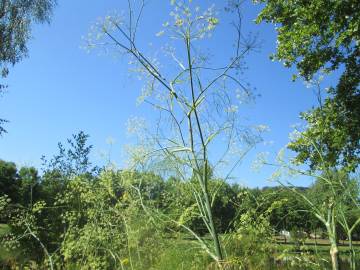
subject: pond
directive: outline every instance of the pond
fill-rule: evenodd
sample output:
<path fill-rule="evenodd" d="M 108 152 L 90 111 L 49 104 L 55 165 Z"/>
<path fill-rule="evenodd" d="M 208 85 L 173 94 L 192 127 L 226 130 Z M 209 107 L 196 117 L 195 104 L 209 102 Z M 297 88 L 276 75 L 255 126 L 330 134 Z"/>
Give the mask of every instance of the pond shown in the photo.
<path fill-rule="evenodd" d="M 307 256 L 303 256 L 300 254 L 294 254 L 287 257 L 284 257 L 280 260 L 276 260 L 274 259 L 269 262 L 268 268 L 263 270 L 314 270 L 327 269 L 331 269 L 331 261 L 330 256 L 324 253 L 325 254 L 318 254 L 316 259 Z M 341 255 L 339 259 L 339 270 L 351 270 L 351 260 L 349 255 Z M 357 258 L 356 261 L 357 269 L 360 269 L 360 258 Z"/>

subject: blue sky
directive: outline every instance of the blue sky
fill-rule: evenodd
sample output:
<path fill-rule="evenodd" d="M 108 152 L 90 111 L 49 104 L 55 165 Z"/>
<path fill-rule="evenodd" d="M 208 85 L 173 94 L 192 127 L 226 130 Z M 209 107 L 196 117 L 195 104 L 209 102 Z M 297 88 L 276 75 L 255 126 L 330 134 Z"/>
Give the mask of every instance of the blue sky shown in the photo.
<path fill-rule="evenodd" d="M 114 58 L 108 55 L 100 55 L 96 52 L 88 53 L 80 47 L 85 43 L 82 39 L 88 32 L 90 27 L 97 19 L 115 10 L 126 10 L 126 1 L 105 0 L 99 1 L 78 0 L 76 1 L 60 0 L 50 25 L 37 25 L 33 27 L 33 38 L 29 43 L 29 56 L 11 69 L 7 82 L 9 86 L 8 92 L 0 99 L 0 116 L 11 121 L 6 126 L 8 132 L 0 140 L 0 158 L 9 161 L 13 161 L 21 165 L 31 165 L 39 167 L 41 155 L 51 156 L 57 149 L 57 142 L 62 141 L 81 130 L 91 135 L 89 142 L 95 146 L 91 157 L 95 163 L 102 163 L 101 153 L 109 151 L 110 147 L 106 142 L 110 137 L 116 142 L 112 147 L 111 158 L 122 168 L 124 159 L 123 145 L 131 141 L 126 134 L 126 121 L 133 116 L 145 116 L 150 113 L 146 105 L 136 106 L 136 98 L 140 93 L 141 83 L 129 74 L 126 58 Z M 262 186 L 271 184 L 265 180 L 272 174 L 272 168 L 265 168 L 258 172 L 253 172 L 249 167 L 257 152 L 265 151 L 275 153 L 288 142 L 288 137 L 292 125 L 299 122 L 299 113 L 310 108 L 315 104 L 315 96 L 300 82 L 291 82 L 292 71 L 283 67 L 280 63 L 269 61 L 269 55 L 276 49 L 276 35 L 273 26 L 264 24 L 256 25 L 253 21 L 261 8 L 248 2 L 244 7 L 244 30 L 257 32 L 262 44 L 261 52 L 253 53 L 247 58 L 248 69 L 243 76 L 257 91 L 262 96 L 246 110 L 249 122 L 256 124 L 267 124 L 271 129 L 264 137 L 265 141 L 273 143 L 267 145 L 261 144 L 251 153 L 236 172 L 235 177 L 239 183 L 251 186 Z M 144 12 L 144 17 L 139 29 L 139 42 L 145 47 L 151 42 L 157 42 L 155 35 L 161 28 L 161 24 L 167 20 L 170 8 L 167 1 L 150 0 Z M 231 30 L 214 32 L 217 39 L 225 41 L 232 34 Z M 226 56 L 226 52 L 219 50 L 218 60 Z M 196 1 L 205 6 L 210 1 Z M 224 1 L 214 1 L 216 6 Z M 212 45 L 220 48 L 221 44 Z M 231 29 L 225 25 L 223 29 Z"/>

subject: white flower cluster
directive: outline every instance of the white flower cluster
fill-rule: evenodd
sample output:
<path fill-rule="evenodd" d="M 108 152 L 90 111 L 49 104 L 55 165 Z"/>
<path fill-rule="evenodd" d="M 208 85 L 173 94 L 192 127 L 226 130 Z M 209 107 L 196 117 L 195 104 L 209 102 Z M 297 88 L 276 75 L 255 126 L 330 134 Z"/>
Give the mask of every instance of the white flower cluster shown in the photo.
<path fill-rule="evenodd" d="M 163 24 L 164 28 L 155 34 L 159 37 L 165 34 L 166 29 L 171 29 L 172 38 L 183 38 L 188 34 L 192 40 L 201 39 L 206 36 L 211 36 L 211 31 L 213 31 L 219 23 L 219 20 L 216 16 L 214 5 L 210 6 L 207 10 L 201 11 L 201 7 L 197 6 L 193 9 L 189 8 L 192 1 L 176 1 L 174 0 L 170 2 L 175 8 L 170 12 L 170 16 L 173 18 L 173 22 L 168 22 L 168 21 Z M 192 14 L 191 10 L 195 11 Z"/>
<path fill-rule="evenodd" d="M 127 133 L 130 135 L 140 135 L 140 133 L 146 129 L 146 122 L 144 118 L 138 117 L 131 117 L 127 122 Z"/>

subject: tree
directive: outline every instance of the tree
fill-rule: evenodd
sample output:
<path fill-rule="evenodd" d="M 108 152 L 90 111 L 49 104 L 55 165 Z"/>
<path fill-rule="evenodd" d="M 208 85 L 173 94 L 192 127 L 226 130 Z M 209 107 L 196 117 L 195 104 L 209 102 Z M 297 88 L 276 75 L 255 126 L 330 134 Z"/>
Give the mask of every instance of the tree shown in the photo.
<path fill-rule="evenodd" d="M 22 167 L 18 169 L 14 162 L 7 162 L 0 159 L 0 196 L 7 195 L 11 200 L 12 204 L 19 204 L 26 207 L 30 205 L 35 202 L 40 195 L 40 191 L 39 182 L 40 178 L 37 171 L 34 167 Z"/>
<path fill-rule="evenodd" d="M 273 228 L 278 232 L 282 230 L 292 231 L 295 230 L 301 230 L 304 232 L 309 233 L 311 229 L 311 216 L 308 211 L 307 207 L 302 200 L 287 188 L 279 187 L 272 188 L 268 188 L 262 191 L 262 196 L 266 198 L 267 204 L 264 204 L 265 207 L 269 207 L 273 203 L 277 201 L 282 203 L 278 205 L 278 207 L 271 212 L 270 217 L 270 222 Z M 306 191 L 296 187 L 297 191 L 301 193 L 305 193 Z"/>
<path fill-rule="evenodd" d="M 308 122 L 309 126 L 303 134 L 304 138 L 311 136 L 313 140 L 321 142 L 322 153 L 325 160 L 333 165 L 341 164 L 353 172 L 359 164 L 360 144 L 360 92 L 359 88 L 360 76 L 360 24 L 359 20 L 360 8 L 357 0 L 315 1 L 287 1 L 261 0 L 256 2 L 265 2 L 265 7 L 258 16 L 257 21 L 264 21 L 273 23 L 277 25 L 278 41 L 277 51 L 272 58 L 283 62 L 286 68 L 296 64 L 298 75 L 307 81 L 311 81 L 316 73 L 328 74 L 335 71 L 341 75 L 336 85 L 328 90 L 328 96 L 320 107 L 303 114 L 302 118 Z M 309 159 L 312 165 L 320 164 L 319 159 L 313 158 L 314 150 L 312 145 L 304 144 L 300 138 L 297 144 L 296 140 L 290 147 L 298 152 L 300 161 Z"/>
<path fill-rule="evenodd" d="M 26 254 L 40 263 L 43 259 L 48 260 L 50 268 L 62 243 L 64 235 L 68 228 L 64 222 L 63 215 L 67 214 L 68 206 L 73 212 L 76 205 L 57 205 L 65 195 L 71 188 L 70 184 L 74 177 L 82 177 L 83 182 L 91 183 L 96 181 L 96 176 L 98 172 L 98 168 L 91 163 L 90 156 L 92 145 L 88 145 L 88 135 L 81 131 L 67 140 L 68 145 L 58 144 L 59 148 L 59 152 L 48 160 L 43 156 L 43 174 L 41 180 L 36 169 L 32 167 L 23 167 L 17 170 L 15 163 L 5 162 L 0 160 L 0 196 L 6 195 L 11 199 L 12 205 L 3 211 L 6 218 L 6 223 L 10 226 L 11 230 L 6 236 L 5 242 L 11 246 L 19 244 Z M 43 250 L 44 254 L 38 252 L 39 248 Z"/>
<path fill-rule="evenodd" d="M 0 119 L 0 135 L 4 134 L 5 132 L 6 134 L 6 130 L 3 126 L 7 121 L 8 123 L 8 121 L 4 119 Z"/>
<path fill-rule="evenodd" d="M 62 239 L 61 235 L 66 231 L 66 226 L 62 221 L 62 216 L 66 210 L 64 207 L 58 207 L 56 203 L 60 197 L 61 199 L 67 191 L 69 185 L 74 178 L 81 175 L 87 181 L 95 181 L 98 171 L 97 167 L 91 164 L 90 157 L 92 146 L 88 144 L 89 135 L 81 131 L 76 134 L 73 134 L 71 138 L 67 139 L 67 144 L 58 143 L 58 152 L 53 157 L 49 159 L 42 157 L 43 165 L 43 174 L 41 180 L 41 187 L 34 191 L 39 191 L 41 200 L 45 205 L 38 214 L 36 220 L 36 226 L 40 228 L 46 228 L 46 230 L 38 230 L 38 237 L 46 246 L 50 253 L 58 249 L 61 244 Z"/>
<path fill-rule="evenodd" d="M 313 169 L 323 169 L 326 167 L 338 167 L 349 171 L 353 171 L 358 167 L 360 160 L 360 152 L 359 137 L 357 140 L 357 124 L 358 118 L 347 118 L 344 108 L 339 108 L 334 100 L 327 98 L 322 106 L 301 114 L 301 118 L 305 120 L 308 125 L 306 129 L 301 131 L 296 138 L 288 144 L 288 148 L 298 153 L 295 161 L 301 163 L 307 163 Z M 322 152 L 323 159 L 320 158 L 319 152 Z"/>
<path fill-rule="evenodd" d="M 75 177 L 67 186 L 64 196 L 58 197 L 57 204 L 65 207 L 65 212 L 62 216 L 62 221 L 67 227 L 60 249 L 62 259 L 62 267 L 68 269 L 71 265 L 77 269 L 89 269 L 89 267 L 96 269 L 149 269 L 159 259 L 164 240 L 160 238 L 162 231 L 162 223 L 155 223 L 153 219 L 145 218 L 137 192 L 133 187 L 136 183 L 143 182 L 142 189 L 146 195 L 142 199 L 150 203 L 151 207 L 158 207 L 159 197 L 159 191 L 164 183 L 161 178 L 150 173 L 143 174 L 131 171 L 122 171 L 107 169 L 101 172 L 96 181 L 89 181 L 85 175 Z M 154 182 L 150 182 L 152 178 L 156 178 Z"/>
<path fill-rule="evenodd" d="M 15 163 L 3 161 L 4 160 L 0 160 L 0 196 L 2 196 L 7 195 L 9 199 L 10 198 L 12 203 L 18 203 L 19 201 L 19 197 L 20 181 L 18 175 L 17 167 L 16 167 Z"/>
<path fill-rule="evenodd" d="M 46 22 L 49 23 L 53 8 L 56 3 L 56 0 L 21 0 L 17 1 L 7 0 L 3 0 L 0 4 L 0 37 L 1 41 L 0 48 L 0 64 L 2 77 L 6 77 L 9 71 L 8 69 L 8 65 L 14 65 L 28 55 L 27 43 L 31 36 L 31 23 L 42 23 Z"/>
<path fill-rule="evenodd" d="M 356 0 L 314 1 L 291 1 L 259 0 L 266 5 L 257 18 L 258 22 L 264 21 L 277 24 L 278 42 L 277 51 L 271 58 L 283 62 L 286 67 L 296 66 L 298 74 L 293 76 L 293 80 L 298 76 L 309 82 L 313 82 L 314 77 L 319 74 L 328 74 L 335 71 L 341 75 L 337 84 L 329 89 L 327 96 L 324 101 L 320 94 L 320 84 L 316 81 L 320 106 L 300 115 L 308 124 L 304 130 L 298 132 L 296 137 L 289 143 L 289 148 L 298 154 L 294 160 L 297 164 L 306 163 L 310 164 L 310 176 L 316 171 L 322 172 L 320 178 L 325 186 L 331 191 L 324 210 L 318 205 L 314 204 L 305 196 L 300 194 L 313 210 L 316 217 L 326 226 L 331 244 L 331 253 L 333 269 L 338 269 L 338 250 L 336 242 L 336 229 L 339 207 L 343 204 L 344 196 L 336 193 L 345 194 L 346 189 L 342 184 L 345 172 L 355 171 L 359 164 L 360 144 L 360 93 L 359 89 L 360 77 L 360 38 L 359 25 L 360 8 Z"/>
<path fill-rule="evenodd" d="M 85 174 L 95 174 L 98 172 L 99 168 L 95 166 L 92 166 L 89 155 L 93 146 L 88 144 L 89 135 L 84 133 L 85 132 L 81 131 L 76 134 L 73 134 L 71 138 L 67 139 L 67 148 L 59 141 L 58 146 L 59 153 L 55 155 L 48 161 L 45 156 L 42 156 L 43 168 L 44 174 L 58 172 L 65 178 L 69 178 L 73 176 Z"/>
<path fill-rule="evenodd" d="M 60 141 L 58 144 L 58 153 L 49 159 L 42 155 L 42 169 L 43 173 L 42 178 L 42 192 L 45 201 L 50 204 L 54 203 L 56 196 L 62 193 L 65 189 L 67 184 L 73 177 L 85 174 L 91 178 L 99 173 L 99 169 L 97 166 L 93 166 L 90 160 L 90 154 L 93 146 L 88 144 L 89 135 L 84 133 L 82 130 L 76 134 L 73 134 L 72 137 L 67 139 L 67 144 L 63 145 Z"/>
<path fill-rule="evenodd" d="M 2 0 L 0 3 L 0 64 L 1 79 L 5 78 L 9 72 L 9 66 L 13 66 L 27 56 L 28 52 L 27 43 L 31 37 L 31 23 L 49 23 L 53 8 L 56 4 L 56 0 Z M 4 119 L 0 119 L 0 135 L 6 132 L 2 125 L 6 122 Z M 6 86 L 2 83 L 0 83 L 0 94 Z"/>
<path fill-rule="evenodd" d="M 274 234 L 274 228 L 271 227 L 270 220 L 273 211 L 281 206 L 285 202 L 277 199 L 269 201 L 269 194 L 258 190 L 242 189 L 237 195 L 238 199 L 235 203 L 238 211 L 236 218 L 234 220 L 234 228 L 232 232 L 226 236 L 227 239 L 226 244 L 228 250 L 231 250 L 232 260 L 234 262 L 234 268 L 245 269 L 249 267 L 254 267 L 254 269 L 265 269 L 269 264 L 269 258 L 274 252 L 275 241 Z M 232 265 L 230 264 L 230 270 Z"/>
<path fill-rule="evenodd" d="M 39 199 L 40 195 L 41 192 L 39 183 L 40 181 L 40 177 L 36 168 L 32 167 L 21 167 L 18 173 L 19 175 L 19 180 L 21 181 L 21 185 L 19 193 L 21 204 L 26 207 L 32 205 Z"/>
<path fill-rule="evenodd" d="M 112 47 L 129 56 L 136 69 L 146 82 L 140 100 L 152 106 L 160 114 L 154 130 L 147 129 L 142 125 L 130 128 L 139 136 L 139 147 L 132 149 L 134 168 L 141 169 L 147 166 L 165 164 L 168 173 L 175 175 L 182 181 L 189 181 L 193 175 L 198 185 L 192 185 L 192 193 L 195 199 L 199 215 L 212 240 L 209 244 L 190 228 L 176 221 L 176 223 L 196 238 L 204 249 L 216 263 L 222 264 L 224 257 L 220 239 L 214 220 L 214 211 L 212 203 L 217 194 L 210 191 L 209 169 L 216 171 L 220 165 L 228 164 L 229 173 L 222 177 L 226 181 L 245 155 L 260 139 L 259 133 L 265 130 L 263 125 L 252 129 L 239 122 L 239 98 L 245 97 L 247 101 L 254 97 L 248 87 L 244 86 L 240 75 L 243 70 L 243 58 L 257 45 L 255 37 L 242 35 L 241 26 L 240 0 L 231 6 L 233 11 L 234 39 L 233 49 L 230 60 L 219 66 L 213 65 L 207 56 L 208 52 L 202 52 L 201 48 L 207 47 L 209 39 L 219 24 L 219 19 L 216 15 L 213 7 L 203 10 L 199 7 L 194 7 L 191 1 L 171 1 L 173 8 L 170 21 L 163 24 L 164 28 L 156 36 L 168 36 L 173 43 L 166 47 L 165 56 L 169 56 L 166 63 L 167 69 L 163 71 L 158 59 L 149 58 L 140 48 L 136 38 L 139 23 L 145 2 L 140 1 L 141 5 L 138 14 L 131 6 L 130 0 L 129 21 L 127 22 L 116 16 L 108 16 L 94 27 L 96 34 L 89 35 L 89 48 L 99 47 L 105 44 L 106 48 Z"/>

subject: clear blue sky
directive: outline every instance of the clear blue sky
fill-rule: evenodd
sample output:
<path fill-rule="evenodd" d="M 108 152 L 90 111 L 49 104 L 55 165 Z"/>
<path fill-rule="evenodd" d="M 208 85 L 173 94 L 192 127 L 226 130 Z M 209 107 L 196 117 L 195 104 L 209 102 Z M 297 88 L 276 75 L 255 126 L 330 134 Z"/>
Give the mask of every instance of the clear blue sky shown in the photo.
<path fill-rule="evenodd" d="M 55 10 L 53 19 L 50 25 L 38 25 L 33 27 L 33 38 L 29 44 L 29 56 L 13 68 L 7 80 L 10 89 L 0 100 L 0 117 L 11 121 L 6 126 L 8 132 L 0 140 L 0 158 L 9 161 L 13 161 L 21 165 L 29 165 L 40 166 L 40 156 L 45 155 L 50 156 L 57 151 L 57 142 L 64 141 L 74 133 L 82 130 L 91 135 L 90 143 L 94 145 L 92 156 L 93 161 L 101 163 L 100 153 L 109 150 L 109 146 L 106 142 L 109 137 L 115 140 L 112 150 L 112 158 L 122 168 L 124 158 L 122 146 L 130 141 L 126 134 L 126 123 L 130 116 L 144 116 L 148 111 L 146 105 L 136 106 L 136 98 L 139 94 L 141 86 L 137 80 L 128 73 L 127 60 L 122 58 L 117 59 L 104 55 L 99 55 L 95 52 L 89 54 L 80 48 L 83 44 L 82 37 L 86 35 L 90 27 L 97 19 L 115 10 L 126 10 L 126 1 L 105 0 L 99 1 L 77 0 L 78 1 L 59 0 L 59 4 Z M 257 152 L 264 151 L 275 153 L 288 142 L 288 137 L 292 124 L 299 122 L 299 112 L 309 109 L 314 103 L 315 99 L 311 91 L 300 82 L 291 82 L 292 71 L 284 68 L 281 64 L 269 60 L 269 54 L 275 50 L 276 36 L 273 26 L 264 24 L 256 25 L 252 22 L 261 8 L 248 3 L 244 6 L 245 30 L 258 33 L 262 43 L 261 51 L 250 55 L 247 62 L 249 68 L 244 75 L 246 79 L 262 96 L 247 110 L 249 122 L 256 124 L 267 124 L 271 130 L 265 137 L 265 141 L 273 141 L 271 145 L 261 145 L 252 152 L 236 172 L 239 183 L 251 186 L 260 186 L 269 185 L 266 179 L 270 176 L 272 169 L 267 167 L 258 173 L 252 171 L 249 167 Z M 161 24 L 167 20 L 169 12 L 168 1 L 150 0 L 145 10 L 143 21 L 139 30 L 140 41 L 144 44 L 156 40 L 155 34 L 160 30 Z M 225 40 L 233 33 L 229 31 L 214 32 Z M 224 52 L 219 49 L 220 59 Z M 220 4 L 224 2 L 218 0 L 214 2 Z M 203 4 L 210 1 L 199 1 Z"/>

